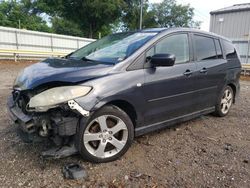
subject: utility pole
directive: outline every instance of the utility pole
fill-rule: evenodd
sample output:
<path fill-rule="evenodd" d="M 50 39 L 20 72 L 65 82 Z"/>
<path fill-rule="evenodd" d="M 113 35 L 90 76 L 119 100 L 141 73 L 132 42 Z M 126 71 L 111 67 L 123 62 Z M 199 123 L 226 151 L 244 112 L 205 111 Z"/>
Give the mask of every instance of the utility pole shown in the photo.
<path fill-rule="evenodd" d="M 140 13 L 140 26 L 139 27 L 141 31 L 142 28 L 142 20 L 143 6 L 143 0 L 141 0 Z"/>
<path fill-rule="evenodd" d="M 18 21 L 19 29 L 21 29 L 21 23 L 20 18 Z"/>

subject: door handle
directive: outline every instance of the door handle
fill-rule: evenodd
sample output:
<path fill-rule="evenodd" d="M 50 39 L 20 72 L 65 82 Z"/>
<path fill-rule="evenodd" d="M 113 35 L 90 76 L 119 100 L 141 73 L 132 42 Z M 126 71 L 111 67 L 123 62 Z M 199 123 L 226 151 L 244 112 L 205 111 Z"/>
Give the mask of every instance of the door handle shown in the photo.
<path fill-rule="evenodd" d="M 207 73 L 207 69 L 206 68 L 202 68 L 200 71 L 200 73 Z"/>
<path fill-rule="evenodd" d="M 187 70 L 183 73 L 185 76 L 189 76 L 192 75 L 193 72 L 192 71 L 188 69 L 189 70 Z"/>

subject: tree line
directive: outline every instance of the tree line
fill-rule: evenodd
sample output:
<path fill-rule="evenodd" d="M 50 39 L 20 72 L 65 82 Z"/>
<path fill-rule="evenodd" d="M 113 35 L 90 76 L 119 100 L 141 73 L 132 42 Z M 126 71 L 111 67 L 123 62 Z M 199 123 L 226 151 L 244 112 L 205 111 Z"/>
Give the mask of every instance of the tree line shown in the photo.
<path fill-rule="evenodd" d="M 140 12 L 140 6 L 141 0 L 52 0 L 0 0 L 0 25 L 5 26 L 25 29 L 46 32 L 84 37 L 97 38 L 114 32 L 121 31 L 135 30 L 139 28 Z M 176 0 L 164 0 L 160 3 L 151 4 L 147 0 L 143 0 L 143 20 L 142 24 L 143 28 L 162 27 L 199 27 L 200 22 L 193 19 L 194 15 L 194 9 L 189 5 L 182 5 L 177 3 Z"/>

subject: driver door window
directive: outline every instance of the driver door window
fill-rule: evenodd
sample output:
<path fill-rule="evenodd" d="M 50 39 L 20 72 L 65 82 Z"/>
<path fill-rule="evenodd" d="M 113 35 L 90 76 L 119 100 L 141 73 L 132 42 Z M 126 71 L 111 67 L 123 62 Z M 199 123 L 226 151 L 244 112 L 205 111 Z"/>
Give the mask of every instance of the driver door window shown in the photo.
<path fill-rule="evenodd" d="M 185 63 L 189 61 L 190 60 L 189 53 L 189 48 L 188 35 L 186 34 L 177 34 L 175 35 L 169 36 L 165 38 L 159 42 L 146 53 L 146 57 L 152 56 L 156 54 L 174 54 L 176 58 L 175 64 L 181 63 Z"/>

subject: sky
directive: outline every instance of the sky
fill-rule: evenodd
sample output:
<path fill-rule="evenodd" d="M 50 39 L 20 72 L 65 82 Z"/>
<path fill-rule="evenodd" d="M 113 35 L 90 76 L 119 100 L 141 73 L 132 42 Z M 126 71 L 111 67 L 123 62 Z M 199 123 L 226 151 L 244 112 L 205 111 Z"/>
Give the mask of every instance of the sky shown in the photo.
<path fill-rule="evenodd" d="M 208 0 L 204 1 L 200 0 L 176 0 L 178 4 L 182 4 L 186 5 L 188 4 L 195 9 L 194 12 L 195 14 L 194 19 L 198 21 L 202 21 L 201 28 L 202 30 L 209 31 L 210 14 L 209 13 L 214 10 L 217 10 L 222 8 L 231 6 L 235 4 L 248 3 L 250 3 L 250 0 Z M 159 3 L 163 0 L 149 0 L 150 3 Z"/>

